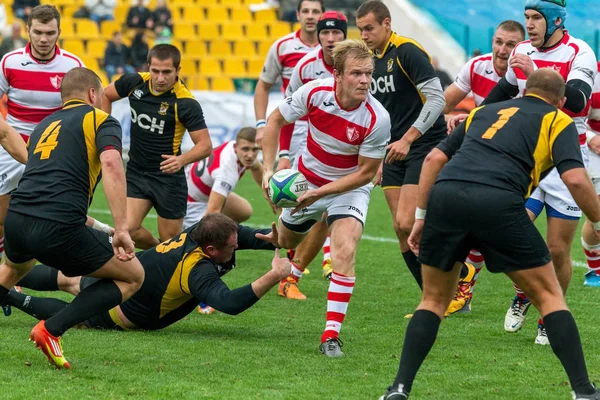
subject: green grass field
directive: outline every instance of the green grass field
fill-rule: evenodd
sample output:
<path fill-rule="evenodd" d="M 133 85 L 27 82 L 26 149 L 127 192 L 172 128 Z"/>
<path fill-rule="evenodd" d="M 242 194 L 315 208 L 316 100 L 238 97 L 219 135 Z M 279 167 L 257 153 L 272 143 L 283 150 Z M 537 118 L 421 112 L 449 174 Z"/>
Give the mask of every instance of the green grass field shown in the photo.
<path fill-rule="evenodd" d="M 317 352 L 325 320 L 327 283 L 320 276 L 321 255 L 312 265 L 312 274 L 304 276 L 301 287 L 309 299 L 304 302 L 284 300 L 273 290 L 251 309 L 235 317 L 217 313 L 207 316 L 196 313 L 165 330 L 154 332 L 109 332 L 86 330 L 70 330 L 63 339 L 65 355 L 73 367 L 72 371 L 56 371 L 48 365 L 44 356 L 27 339 L 35 320 L 17 310 L 8 318 L 2 317 L 2 377 L 0 381 L 0 399 L 329 399 L 376 399 L 393 379 L 396 372 L 407 320 L 402 316 L 413 311 L 419 300 L 420 292 L 405 266 L 394 238 L 390 218 L 381 189 L 373 192 L 365 234 L 358 251 L 356 287 L 341 334 L 346 355 L 343 359 L 327 359 Z M 532 308 L 524 329 L 516 334 L 504 333 L 503 318 L 513 296 L 512 285 L 505 276 L 490 274 L 484 270 L 476 287 L 472 313 L 453 316 L 442 324 L 437 342 L 417 377 L 410 399 L 568 399 L 570 391 L 565 374 L 550 347 L 535 346 L 537 312 Z M 592 380 L 600 381 L 600 315 L 596 311 L 600 297 L 600 291 L 582 287 L 584 268 L 576 268 L 567 300 L 578 322 Z M 231 287 L 241 286 L 258 277 L 270 268 L 271 253 L 246 251 L 238 253 L 238 267 L 224 279 Z M 268 225 L 274 218 L 250 177 L 245 177 L 236 191 L 249 199 L 255 208 L 250 225 Z M 110 222 L 102 192 L 99 188 L 90 214 L 105 222 Z M 578 238 L 572 256 L 579 262 L 584 261 Z M 156 219 L 149 217 L 145 225 L 156 232 Z"/>

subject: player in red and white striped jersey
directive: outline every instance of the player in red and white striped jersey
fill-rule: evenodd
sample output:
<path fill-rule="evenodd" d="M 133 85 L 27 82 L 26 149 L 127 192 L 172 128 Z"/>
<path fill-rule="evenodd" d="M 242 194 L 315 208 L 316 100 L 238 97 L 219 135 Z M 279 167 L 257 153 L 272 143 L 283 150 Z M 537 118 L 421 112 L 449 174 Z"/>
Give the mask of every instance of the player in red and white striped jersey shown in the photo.
<path fill-rule="evenodd" d="M 0 97 L 5 93 L 8 98 L 7 122 L 27 141 L 35 126 L 44 118 L 62 107 L 60 88 L 63 76 L 73 68 L 83 66 L 82 61 L 74 55 L 57 47 L 60 31 L 60 14 L 53 5 L 41 5 L 33 8 L 26 25 L 30 40 L 25 48 L 15 50 L 5 55 L 0 62 Z M 16 161 L 4 150 L 0 148 L 0 258 L 4 250 L 4 219 L 8 205 L 9 193 L 16 188 L 25 166 Z"/>
<path fill-rule="evenodd" d="M 515 46 L 525 38 L 525 32 L 523 26 L 516 21 L 506 20 L 499 24 L 492 40 L 492 53 L 473 58 L 463 66 L 458 75 L 455 82 L 444 91 L 446 103 L 443 113 L 447 114 L 453 111 L 457 104 L 462 101 L 471 91 L 474 97 L 475 103 L 478 107 L 506 72 L 508 67 L 508 59 Z M 474 266 L 475 270 L 474 274 L 469 273 L 460 279 L 456 294 L 447 311 L 448 314 L 459 312 L 467 312 L 471 310 L 472 291 L 484 263 L 483 256 L 475 249 L 470 252 L 466 262 Z"/>
<path fill-rule="evenodd" d="M 566 82 L 566 100 L 563 110 L 572 117 L 577 127 L 583 160 L 587 165 L 588 155 L 585 120 L 589 110 L 589 101 L 597 69 L 597 61 L 594 53 L 584 41 L 574 38 L 563 28 L 567 14 L 565 2 L 552 0 L 526 0 L 525 5 L 526 28 L 530 40 L 518 44 L 511 55 L 508 69 L 505 76 L 490 93 L 483 104 L 500 101 L 516 96 L 523 95 L 527 78 L 537 68 L 552 68 L 559 72 Z M 526 207 L 531 218 L 535 219 L 546 207 L 547 225 L 547 239 L 558 279 L 565 294 L 572 275 L 571 247 L 582 212 L 561 179 L 556 169 L 553 169 L 541 182 L 526 202 Z M 530 303 L 523 291 L 515 286 L 517 293 L 506 315 L 504 327 L 507 332 L 515 332 L 522 328 Z M 541 318 L 538 322 L 538 333 L 535 344 L 549 344 Z"/>
<path fill-rule="evenodd" d="M 361 237 L 370 199 L 371 183 L 385 154 L 385 148 L 390 138 L 390 118 L 388 112 L 369 92 L 374 66 L 372 56 L 368 48 L 363 42 L 347 40 L 337 44 L 334 50 L 334 77 L 306 84 L 285 100 L 269 117 L 263 144 L 264 160 L 263 191 L 267 200 L 269 180 L 273 173 L 279 131 L 285 124 L 293 122 L 304 116 L 308 116 L 309 130 L 307 144 L 298 160 L 298 168 L 309 182 L 309 190 L 298 199 L 298 206 L 294 209 L 284 209 L 279 222 L 279 242 L 286 248 L 295 248 L 306 236 L 311 227 L 327 212 L 327 221 L 331 229 L 332 266 L 333 270 L 328 293 L 326 327 L 321 339 L 320 351 L 328 357 L 342 356 L 339 332 L 347 310 L 355 282 L 355 256 L 358 243 Z M 292 273 L 300 273 L 293 266 Z"/>
<path fill-rule="evenodd" d="M 262 164 L 257 159 L 259 149 L 255 141 L 256 129 L 251 127 L 240 128 L 236 136 L 236 140 L 229 141 L 216 148 L 208 158 L 198 161 L 185 167 L 188 190 L 187 211 L 182 227 L 186 229 L 197 222 L 207 213 L 222 212 L 240 224 L 252 216 L 252 207 L 247 200 L 233 192 L 239 180 L 249 168 L 255 180 L 260 187 L 262 180 Z"/>
<path fill-rule="evenodd" d="M 589 155 L 589 165 L 587 170 L 596 190 L 596 194 L 600 195 L 600 73 L 598 73 L 595 78 L 590 103 L 590 108 L 587 121 L 588 131 L 586 132 L 587 142 L 590 150 Z M 594 233 L 594 228 L 590 221 L 586 219 L 582 231 L 582 246 L 587 262 L 589 270 L 584 279 L 584 286 L 596 287 L 600 287 L 600 258 L 591 251 L 600 249 L 600 241 Z M 598 71 L 600 72 L 600 61 L 598 64 Z"/>
<path fill-rule="evenodd" d="M 269 50 L 261 73 L 255 89 L 254 100 L 258 145 L 262 147 L 262 139 L 266 122 L 265 121 L 268 102 L 268 95 L 272 86 L 281 78 L 283 92 L 285 93 L 293 70 L 300 59 L 307 53 L 319 46 L 317 34 L 317 20 L 325 10 L 324 0 L 299 0 L 297 11 L 297 18 L 301 25 L 299 30 L 284 36 L 273 43 Z M 293 129 L 293 125 L 286 129 Z"/>
<path fill-rule="evenodd" d="M 492 41 L 492 52 L 487 54 L 476 57 L 467 62 L 461 69 L 454 83 L 449 86 L 444 92 L 446 100 L 446 105 L 443 112 L 447 114 L 454 110 L 457 104 L 461 101 L 472 91 L 476 106 L 479 106 L 499 80 L 505 75 L 508 67 L 508 60 L 512 51 L 517 44 L 525 39 L 525 31 L 523 27 L 518 21 L 506 20 L 499 24 L 494 34 Z"/>
<path fill-rule="evenodd" d="M 316 79 L 328 78 L 333 76 L 333 49 L 335 44 L 345 39 L 347 31 L 347 18 L 343 14 L 336 11 L 326 11 L 319 19 L 317 26 L 318 36 L 321 48 L 313 50 L 302 58 L 295 67 L 285 95 L 290 96 L 303 85 Z M 310 235 L 295 251 L 290 250 L 289 254 L 296 268 L 301 271 L 305 271 L 308 266 L 316 256 L 323 246 L 322 276 L 328 279 L 332 273 L 330 253 L 330 238 L 328 234 L 328 225 L 323 221 L 319 221 L 312 227 Z M 298 121 L 294 129 L 302 143 L 294 145 L 290 150 L 291 134 L 286 134 L 290 129 L 282 129 L 280 136 L 280 157 L 277 170 L 290 168 L 294 165 L 300 152 L 306 145 L 306 140 L 308 133 L 308 127 L 305 121 Z M 292 299 L 303 300 L 307 298 L 299 291 L 297 284 L 299 277 L 292 274 L 281 282 L 278 292 L 280 296 Z M 283 156 L 286 149 L 290 149 L 288 158 Z"/>

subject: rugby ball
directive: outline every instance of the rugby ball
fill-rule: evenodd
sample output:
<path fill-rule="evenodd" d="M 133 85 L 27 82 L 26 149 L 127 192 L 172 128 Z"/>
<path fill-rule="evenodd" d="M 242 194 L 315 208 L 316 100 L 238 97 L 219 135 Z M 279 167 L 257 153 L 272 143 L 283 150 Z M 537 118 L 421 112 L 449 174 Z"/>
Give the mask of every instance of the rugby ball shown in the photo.
<path fill-rule="evenodd" d="M 286 208 L 292 208 L 297 206 L 297 199 L 303 195 L 308 189 L 308 183 L 303 174 L 293 169 L 284 169 L 275 173 L 271 178 L 269 182 L 269 196 L 272 202 L 279 207 Z"/>

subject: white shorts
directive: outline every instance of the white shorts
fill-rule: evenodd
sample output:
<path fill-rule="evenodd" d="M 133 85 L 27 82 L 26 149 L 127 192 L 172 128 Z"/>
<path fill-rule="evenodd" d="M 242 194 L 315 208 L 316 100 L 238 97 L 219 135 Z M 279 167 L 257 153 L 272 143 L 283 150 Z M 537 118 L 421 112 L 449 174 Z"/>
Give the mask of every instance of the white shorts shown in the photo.
<path fill-rule="evenodd" d="M 530 198 L 541 202 L 550 206 L 560 213 L 570 217 L 580 218 L 582 213 L 579 207 L 573 198 L 567 187 L 562 180 L 555 167 L 550 172 L 540 183 L 531 195 Z M 587 144 L 581 147 L 582 158 L 587 169 L 589 163 L 589 157 Z"/>
<path fill-rule="evenodd" d="M 187 229 L 194 224 L 200 221 L 200 220 L 204 215 L 206 211 L 207 207 L 207 203 L 201 202 L 193 202 L 187 201 L 187 209 L 186 214 L 183 220 L 183 229 Z"/>
<path fill-rule="evenodd" d="M 25 167 L 26 166 L 17 161 L 5 150 L 0 145 L 0 195 L 5 195 L 17 188 L 19 181 L 23 174 Z"/>
<path fill-rule="evenodd" d="M 321 220 L 324 212 L 327 212 L 327 222 L 330 226 L 337 219 L 348 217 L 352 217 L 358 220 L 364 226 L 366 219 L 370 198 L 370 193 L 373 187 L 372 183 L 345 193 L 330 195 L 320 199 L 311 205 L 293 215 L 290 214 L 293 208 L 285 208 L 281 215 L 281 219 L 285 227 L 297 233 L 305 233 L 309 231 L 313 224 Z M 316 189 L 315 185 L 309 184 L 309 190 Z"/>
<path fill-rule="evenodd" d="M 289 153 L 290 165 L 294 165 L 295 162 L 299 157 L 306 146 L 308 131 L 308 125 L 307 121 L 300 120 L 295 122 Z"/>

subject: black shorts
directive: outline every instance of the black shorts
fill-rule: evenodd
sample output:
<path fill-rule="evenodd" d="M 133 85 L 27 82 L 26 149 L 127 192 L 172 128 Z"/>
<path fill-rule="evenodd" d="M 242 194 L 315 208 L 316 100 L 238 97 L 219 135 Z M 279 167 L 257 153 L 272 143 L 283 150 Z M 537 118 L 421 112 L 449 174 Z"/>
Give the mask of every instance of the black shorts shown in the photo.
<path fill-rule="evenodd" d="M 429 199 L 419 253 L 419 260 L 422 264 L 432 266 L 445 271 L 450 271 L 455 263 L 464 261 L 471 249 L 475 248 L 483 255 L 489 272 L 508 272 L 543 266 L 552 260 L 545 241 L 526 213 L 524 198 L 517 193 L 485 185 L 455 181 L 444 181 L 434 185 Z"/>
<path fill-rule="evenodd" d="M 384 163 L 383 167 L 381 184 L 382 188 L 399 188 L 405 185 L 418 185 L 422 166 L 425 159 L 428 154 L 438 143 L 425 143 L 417 146 L 412 145 L 406 158 L 400 161 L 396 161 L 392 163 Z"/>
<path fill-rule="evenodd" d="M 116 330 L 123 331 L 123 329 L 116 324 L 112 319 L 109 313 L 109 311 L 105 311 L 90 318 L 83 322 L 83 323 L 87 328 L 96 329 Z"/>
<path fill-rule="evenodd" d="M 187 183 L 184 174 L 179 173 L 175 174 L 154 173 L 138 171 L 130 167 L 126 170 L 127 190 L 127 197 L 150 200 L 158 215 L 163 218 L 168 219 L 181 219 L 185 216 L 187 207 Z"/>
<path fill-rule="evenodd" d="M 62 224 L 54 221 L 28 216 L 13 212 L 9 208 L 5 221 L 5 245 L 6 257 L 14 263 L 22 263 L 33 259 L 63 272 L 63 274 L 70 277 L 87 275 L 97 270 L 107 263 L 115 255 L 107 234 L 93 229 L 84 225 L 77 226 Z"/>

